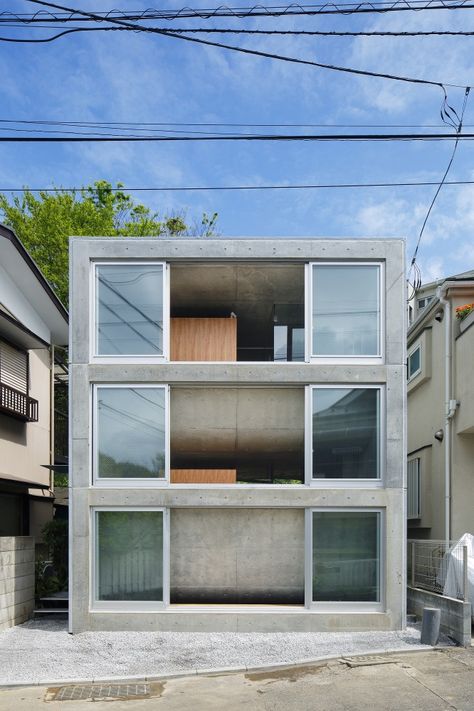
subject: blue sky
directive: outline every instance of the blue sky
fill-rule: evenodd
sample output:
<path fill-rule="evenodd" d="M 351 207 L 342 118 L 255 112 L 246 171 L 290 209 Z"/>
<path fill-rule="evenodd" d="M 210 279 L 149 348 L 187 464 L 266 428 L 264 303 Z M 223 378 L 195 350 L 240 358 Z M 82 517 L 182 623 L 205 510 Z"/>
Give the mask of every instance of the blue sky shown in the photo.
<path fill-rule="evenodd" d="M 437 88 L 353 76 L 237 54 L 167 38 L 126 32 L 75 34 L 46 45 L 23 45 L 0 43 L 0 118 L 102 121 L 369 124 L 440 124 L 441 91 Z M 128 186 L 239 185 L 439 180 L 452 151 L 452 143 L 271 143 L 103 144 L 0 144 L 0 188 L 28 186 L 83 186 L 101 178 Z M 184 209 L 190 220 L 205 211 L 219 213 L 219 233 L 230 236 L 294 236 L 405 237 L 410 257 L 435 187 L 345 190 L 139 194 L 135 196 L 163 214 Z M 474 38 L 444 37 L 416 38 L 328 38 L 212 36 L 213 40 L 330 63 L 465 85 L 474 82 Z M 474 186 L 444 187 L 431 217 L 418 253 L 424 282 L 474 267 Z M 474 29 L 474 10 L 334 17 L 233 20 L 222 18 L 207 24 L 219 26 L 272 29 L 395 30 Z M 474 180 L 472 142 L 461 142 L 449 179 Z M 115 5 L 90 0 L 70 1 L 69 6 L 93 10 L 112 9 Z M 9 0 L 4 9 L 20 12 L 34 12 L 36 6 L 19 0 Z M 150 0 L 121 0 L 120 9 L 129 10 L 151 7 Z M 463 97 L 463 89 L 450 89 L 449 100 L 459 110 Z M 465 125 L 474 124 L 474 96 L 470 97 L 465 116 Z M 203 26 L 205 20 L 181 21 L 180 26 Z M 180 0 L 169 0 L 162 8 L 181 8 Z M 209 0 L 191 5 L 209 7 Z"/>

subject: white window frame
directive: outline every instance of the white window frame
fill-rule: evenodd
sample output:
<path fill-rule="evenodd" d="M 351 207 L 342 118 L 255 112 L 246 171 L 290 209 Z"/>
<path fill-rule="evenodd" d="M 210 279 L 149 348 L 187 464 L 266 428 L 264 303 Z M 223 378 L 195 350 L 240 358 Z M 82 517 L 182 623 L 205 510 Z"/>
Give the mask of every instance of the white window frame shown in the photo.
<path fill-rule="evenodd" d="M 305 484 L 314 488 L 344 489 L 351 488 L 382 488 L 385 479 L 386 465 L 386 400 L 385 385 L 368 383 L 345 383 L 332 383 L 312 384 L 306 387 L 305 406 Z M 313 420 L 312 416 L 313 392 L 322 389 L 375 389 L 379 391 L 379 424 L 378 438 L 379 470 L 377 478 L 355 478 L 333 479 L 313 478 Z"/>
<path fill-rule="evenodd" d="M 140 612 L 159 611 L 168 608 L 170 604 L 170 522 L 169 509 L 164 507 L 130 506 L 99 506 L 90 508 L 90 576 L 90 612 L 101 612 L 105 611 L 122 612 Z M 125 511 L 136 512 L 144 512 L 153 511 L 162 512 L 163 516 L 163 601 L 110 601 L 98 600 L 98 583 L 99 579 L 98 572 L 99 560 L 98 549 L 97 518 L 96 514 L 103 511 L 108 512 L 121 512 Z"/>
<path fill-rule="evenodd" d="M 413 380 L 422 372 L 423 366 L 423 356 L 421 344 L 419 341 L 415 346 L 410 349 L 407 355 L 407 384 Z M 420 355 L 419 360 L 419 366 L 417 370 L 410 374 L 409 372 L 410 366 L 410 360 L 412 356 L 418 349 Z"/>
<path fill-rule="evenodd" d="M 314 507 L 305 509 L 305 607 L 314 611 L 323 612 L 384 612 L 386 607 L 386 522 L 385 509 L 378 507 Z M 363 513 L 368 512 L 378 514 L 378 537 L 379 565 L 378 569 L 379 595 L 379 600 L 375 602 L 342 601 L 323 602 L 313 601 L 313 514 L 317 512 Z"/>
<path fill-rule="evenodd" d="M 352 260 L 342 261 L 327 261 L 309 262 L 306 307 L 306 322 L 305 326 L 306 338 L 306 356 L 308 361 L 312 363 L 364 364 L 378 364 L 384 362 L 385 354 L 385 263 L 381 261 L 366 261 Z M 379 349 L 377 354 L 353 356 L 343 355 L 319 355 L 313 354 L 313 283 L 314 267 L 325 267 L 329 266 L 348 267 L 367 266 L 378 267 L 379 311 Z"/>
<path fill-rule="evenodd" d="M 91 443 L 91 485 L 95 487 L 112 488 L 160 488 L 169 486 L 170 478 L 170 406 L 169 386 L 159 383 L 124 383 L 92 383 L 92 392 Z M 119 388 L 128 389 L 143 388 L 164 390 L 165 396 L 165 478 L 143 478 L 127 478 L 99 477 L 98 456 L 98 390 L 103 389 L 117 389 Z"/>
<path fill-rule="evenodd" d="M 168 264 L 160 260 L 131 260 L 115 259 L 113 260 L 91 260 L 90 267 L 90 308 L 89 317 L 90 327 L 89 332 L 90 354 L 90 362 L 108 364 L 128 364 L 132 363 L 149 364 L 169 361 L 169 343 L 170 297 L 169 293 L 170 285 Z M 97 293 L 96 282 L 97 268 L 103 266 L 134 266 L 145 265 L 162 266 L 163 272 L 163 355 L 142 355 L 110 354 L 102 355 L 97 352 Z"/>

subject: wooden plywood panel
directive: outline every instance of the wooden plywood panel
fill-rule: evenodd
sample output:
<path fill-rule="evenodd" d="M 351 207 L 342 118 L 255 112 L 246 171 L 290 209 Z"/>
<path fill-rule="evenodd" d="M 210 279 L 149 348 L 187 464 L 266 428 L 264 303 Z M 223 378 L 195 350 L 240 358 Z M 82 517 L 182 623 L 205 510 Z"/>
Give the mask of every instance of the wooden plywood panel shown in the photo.
<path fill-rule="evenodd" d="M 237 319 L 233 318 L 171 318 L 170 323 L 170 356 L 172 361 L 237 361 Z"/>
<path fill-rule="evenodd" d="M 171 484 L 180 483 L 205 484 L 207 483 L 235 484 L 237 473 L 235 469 L 171 469 Z"/>

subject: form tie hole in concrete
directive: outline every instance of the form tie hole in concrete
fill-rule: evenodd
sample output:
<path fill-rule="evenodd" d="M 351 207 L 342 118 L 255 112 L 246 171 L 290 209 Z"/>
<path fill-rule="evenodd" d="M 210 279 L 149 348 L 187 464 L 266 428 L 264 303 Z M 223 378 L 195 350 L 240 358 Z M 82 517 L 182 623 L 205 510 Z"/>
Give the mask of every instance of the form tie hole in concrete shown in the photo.
<path fill-rule="evenodd" d="M 427 645 L 436 646 L 439 640 L 441 616 L 441 610 L 437 608 L 424 608 L 422 620 L 421 643 Z"/>

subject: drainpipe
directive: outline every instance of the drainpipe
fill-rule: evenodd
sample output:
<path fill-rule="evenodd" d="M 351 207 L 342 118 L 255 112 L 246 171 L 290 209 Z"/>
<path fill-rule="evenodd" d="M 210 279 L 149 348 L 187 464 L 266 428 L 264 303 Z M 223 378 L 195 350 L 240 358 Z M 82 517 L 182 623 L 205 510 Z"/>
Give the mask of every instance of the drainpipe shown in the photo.
<path fill-rule="evenodd" d="M 445 450 L 445 477 L 445 539 L 446 547 L 449 548 L 451 537 L 451 422 L 456 410 L 458 404 L 456 400 L 452 398 L 452 336 L 451 338 L 452 322 L 451 305 L 449 300 L 446 295 L 449 285 L 445 283 L 438 288 L 437 295 L 444 308 L 445 338 L 445 434 L 444 438 Z"/>

